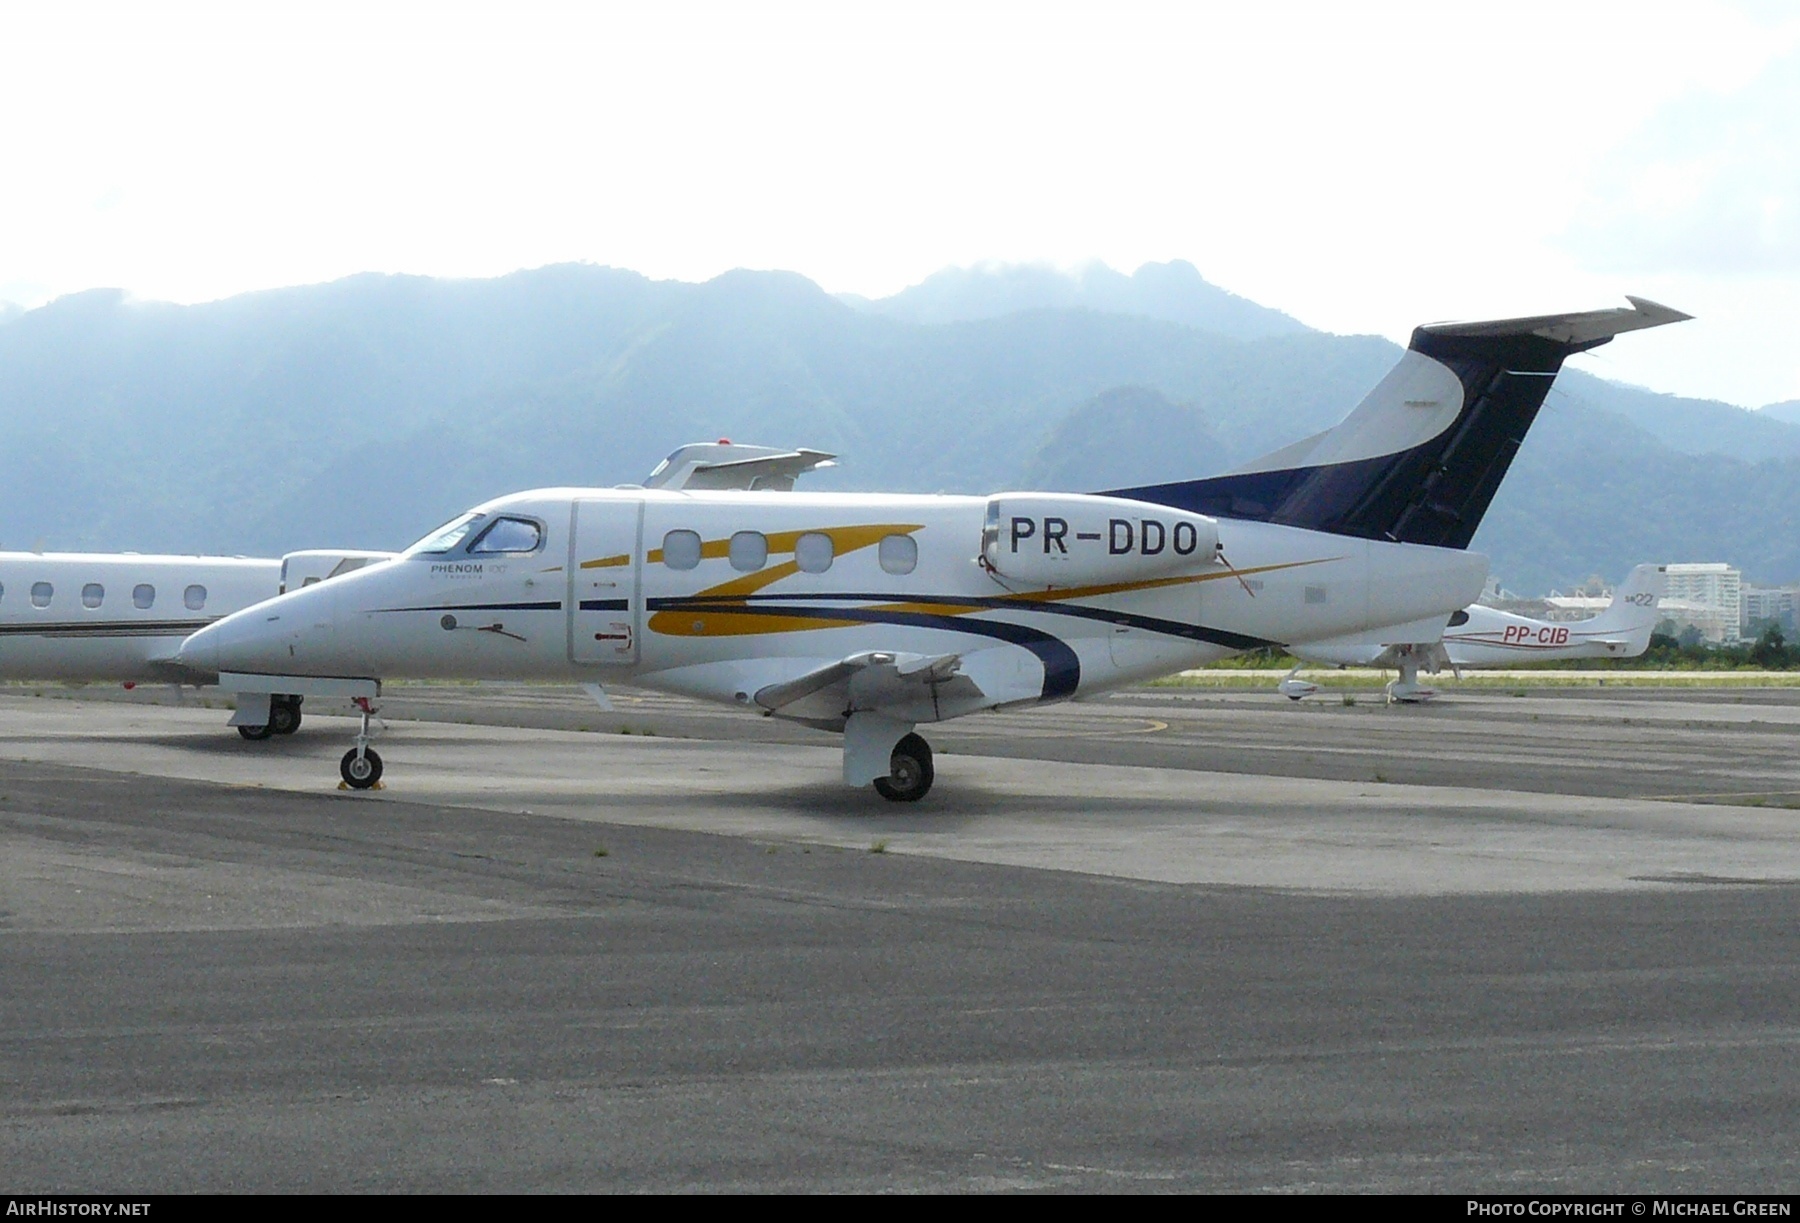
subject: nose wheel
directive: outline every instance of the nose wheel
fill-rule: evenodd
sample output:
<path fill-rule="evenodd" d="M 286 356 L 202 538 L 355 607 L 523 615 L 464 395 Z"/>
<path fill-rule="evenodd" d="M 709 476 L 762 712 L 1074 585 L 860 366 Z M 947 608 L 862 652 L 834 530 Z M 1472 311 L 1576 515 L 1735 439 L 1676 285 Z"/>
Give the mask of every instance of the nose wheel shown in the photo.
<path fill-rule="evenodd" d="M 351 789 L 364 790 L 375 788 L 379 785 L 383 770 L 381 758 L 369 745 L 373 737 L 371 723 L 376 711 L 365 696 L 354 700 L 361 713 L 361 728 L 354 741 L 355 746 L 342 757 L 340 764 L 340 774 L 344 786 Z"/>
<path fill-rule="evenodd" d="M 384 766 L 379 755 L 371 749 L 364 747 L 350 749 L 340 761 L 340 772 L 343 782 L 351 788 L 361 790 L 372 789 L 380 780 Z"/>

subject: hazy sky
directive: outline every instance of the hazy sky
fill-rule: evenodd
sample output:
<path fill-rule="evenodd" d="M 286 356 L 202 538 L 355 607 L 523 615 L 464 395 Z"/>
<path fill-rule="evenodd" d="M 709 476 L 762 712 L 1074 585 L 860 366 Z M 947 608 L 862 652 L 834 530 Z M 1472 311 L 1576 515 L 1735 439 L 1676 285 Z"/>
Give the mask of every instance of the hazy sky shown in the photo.
<path fill-rule="evenodd" d="M 1613 305 L 1627 291 L 1687 310 L 1699 321 L 1619 341 L 1584 362 L 1600 375 L 1751 405 L 1800 396 L 1800 4 L 1779 3 L 1233 4 L 882 4 L 378 5 L 0 5 L 0 298 L 30 304 L 85 287 L 122 286 L 142 297 L 192 301 L 369 270 L 477 277 L 580 259 L 693 281 L 736 266 L 797 269 L 830 289 L 884 296 L 946 265 L 994 260 L 1115 265 L 1185 257 L 1213 281 L 1327 330 L 1404 336 L 1415 322 Z"/>

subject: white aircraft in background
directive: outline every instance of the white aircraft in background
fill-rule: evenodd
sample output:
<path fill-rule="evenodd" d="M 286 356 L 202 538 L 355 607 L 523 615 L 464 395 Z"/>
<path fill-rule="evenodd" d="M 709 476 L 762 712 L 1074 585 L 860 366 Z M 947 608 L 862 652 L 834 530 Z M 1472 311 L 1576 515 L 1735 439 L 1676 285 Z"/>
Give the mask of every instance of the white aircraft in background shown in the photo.
<path fill-rule="evenodd" d="M 1666 586 L 1666 567 L 1648 564 L 1636 566 L 1617 589 L 1609 606 L 1597 616 L 1574 622 L 1542 621 L 1473 604 L 1450 616 L 1439 640 L 1431 642 L 1383 642 L 1391 633 L 1364 634 L 1362 639 L 1307 643 L 1289 648 L 1302 660 L 1331 665 L 1398 669 L 1401 676 L 1387 686 L 1389 701 L 1416 702 L 1433 698 L 1436 692 L 1417 683 L 1420 670 L 1436 674 L 1448 665 L 1458 676 L 1463 670 L 1514 666 L 1546 660 L 1637 657 L 1647 648 Z M 1318 691 L 1318 685 L 1298 678 L 1299 665 L 1278 685 L 1279 693 L 1297 701 Z"/>
<path fill-rule="evenodd" d="M 188 673 L 175 659 L 182 642 L 195 631 L 219 618 L 279 595 L 395 557 L 395 553 L 320 551 L 293 552 L 280 559 L 228 557 L 63 553 L 0 553 L 0 680 L 63 682 L 182 683 L 212 682 L 213 676 Z M 261 690 L 237 693 L 237 708 L 229 724 L 250 740 L 291 733 L 300 726 L 301 694 Z"/>
<path fill-rule="evenodd" d="M 545 489 L 494 499 L 429 534 L 399 559 L 235 613 L 187 638 L 177 660 L 231 690 L 350 694 L 363 706 L 364 726 L 339 766 L 347 786 L 374 786 L 383 766 L 369 746 L 370 703 L 384 678 L 536 679 L 583 683 L 618 681 L 722 702 L 844 734 L 843 780 L 900 801 L 922 798 L 933 782 L 931 751 L 914 727 L 979 711 L 1034 705 L 1096 693 L 1254 648 L 1326 640 L 1394 624 L 1408 627 L 1400 640 L 1438 640 L 1448 616 L 1476 600 L 1489 565 L 1466 548 L 1564 359 L 1627 332 L 1689 317 L 1645 300 L 1624 309 L 1418 328 L 1398 365 L 1341 424 L 1229 475 L 1087 495 L 1019 491 L 982 496 L 779 493 L 685 488 Z"/>

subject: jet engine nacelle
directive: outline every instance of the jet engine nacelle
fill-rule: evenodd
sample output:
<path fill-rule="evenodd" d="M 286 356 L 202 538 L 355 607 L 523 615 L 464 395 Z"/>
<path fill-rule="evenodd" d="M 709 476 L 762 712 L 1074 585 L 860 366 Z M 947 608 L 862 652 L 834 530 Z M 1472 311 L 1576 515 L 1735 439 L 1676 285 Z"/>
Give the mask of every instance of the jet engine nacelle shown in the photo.
<path fill-rule="evenodd" d="M 1217 521 L 1211 518 L 1134 500 L 1089 495 L 1020 493 L 995 495 L 988 500 L 981 555 L 987 567 L 1003 578 L 1036 585 L 1069 587 L 1135 581 L 1215 563 L 1219 545 Z"/>

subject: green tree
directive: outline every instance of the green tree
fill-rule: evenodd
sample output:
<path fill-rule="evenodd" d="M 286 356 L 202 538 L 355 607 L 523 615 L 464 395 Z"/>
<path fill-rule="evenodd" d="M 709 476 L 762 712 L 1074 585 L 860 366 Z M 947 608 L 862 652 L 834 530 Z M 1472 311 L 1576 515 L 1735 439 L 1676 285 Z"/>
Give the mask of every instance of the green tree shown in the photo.
<path fill-rule="evenodd" d="M 1791 664 L 1790 652 L 1779 623 L 1770 620 L 1763 625 L 1749 656 L 1751 661 L 1763 669 L 1784 669 Z"/>

